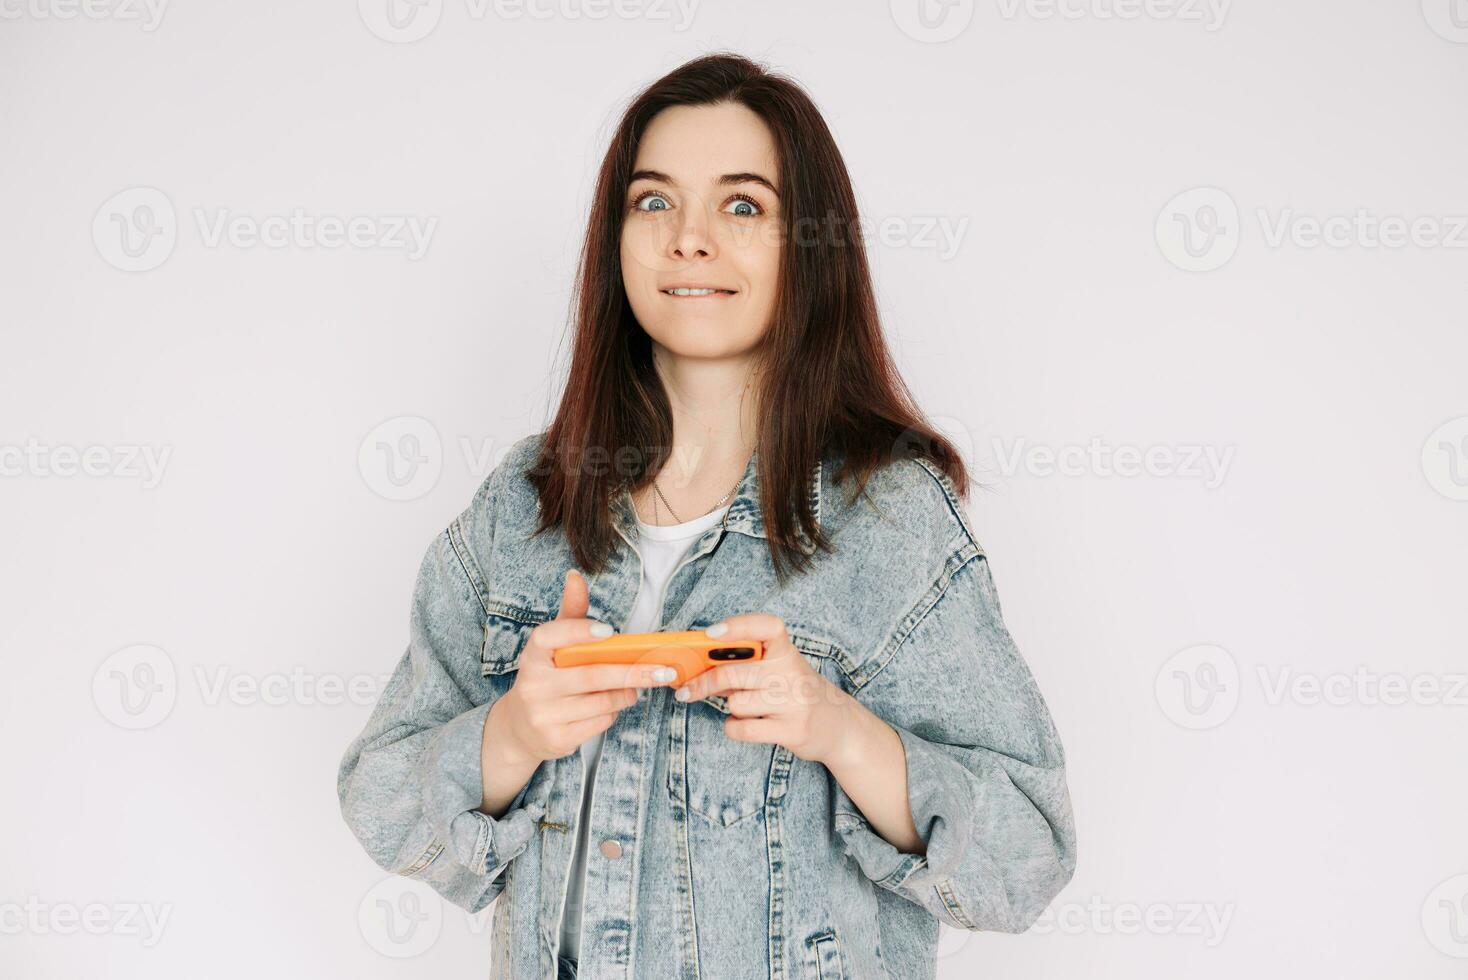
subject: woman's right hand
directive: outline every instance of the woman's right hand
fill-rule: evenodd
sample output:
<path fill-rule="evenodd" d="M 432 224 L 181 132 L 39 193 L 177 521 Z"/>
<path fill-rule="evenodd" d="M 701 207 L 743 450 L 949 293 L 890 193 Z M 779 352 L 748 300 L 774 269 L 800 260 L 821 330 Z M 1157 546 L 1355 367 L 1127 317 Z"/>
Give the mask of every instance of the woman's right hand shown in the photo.
<path fill-rule="evenodd" d="M 558 617 L 534 628 L 520 654 L 519 667 L 512 687 L 492 706 L 486 721 L 482 749 L 485 812 L 495 815 L 493 804 L 499 804 L 500 811 L 518 792 L 542 761 L 558 758 L 577 750 L 588 738 L 609 728 L 621 710 L 637 702 L 639 689 L 672 682 L 677 674 L 671 667 L 653 664 L 596 664 L 559 668 L 554 665 L 553 650 L 575 643 L 589 642 L 599 638 L 591 629 L 596 623 L 587 617 L 590 589 L 581 574 L 573 570 L 566 577 Z"/>

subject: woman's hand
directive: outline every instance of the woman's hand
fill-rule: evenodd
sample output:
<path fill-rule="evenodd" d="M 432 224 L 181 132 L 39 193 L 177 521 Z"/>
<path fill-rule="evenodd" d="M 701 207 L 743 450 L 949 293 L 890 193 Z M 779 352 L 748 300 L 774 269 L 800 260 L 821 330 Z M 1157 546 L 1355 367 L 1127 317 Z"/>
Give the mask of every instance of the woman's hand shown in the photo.
<path fill-rule="evenodd" d="M 730 716 L 725 722 L 725 733 L 734 740 L 780 744 L 802 759 L 829 764 L 843 744 L 843 734 L 852 718 L 855 700 L 812 668 L 791 642 L 784 622 L 773 614 L 753 613 L 730 617 L 704 632 L 732 644 L 753 638 L 764 642 L 763 660 L 722 664 L 698 675 L 674 693 L 677 700 L 692 701 L 718 694 L 726 695 Z"/>
<path fill-rule="evenodd" d="M 491 710 L 491 715 L 498 713 L 506 759 L 525 764 L 558 758 L 576 750 L 584 741 L 610 727 L 621 710 L 638 702 L 638 689 L 665 683 L 676 677 L 674 669 L 653 664 L 596 664 L 562 668 L 554 666 L 553 651 L 569 644 L 589 642 L 611 634 L 611 627 L 586 618 L 589 600 L 587 583 L 578 571 L 568 574 L 557 618 L 533 628 L 520 655 L 519 669 L 512 687 Z"/>

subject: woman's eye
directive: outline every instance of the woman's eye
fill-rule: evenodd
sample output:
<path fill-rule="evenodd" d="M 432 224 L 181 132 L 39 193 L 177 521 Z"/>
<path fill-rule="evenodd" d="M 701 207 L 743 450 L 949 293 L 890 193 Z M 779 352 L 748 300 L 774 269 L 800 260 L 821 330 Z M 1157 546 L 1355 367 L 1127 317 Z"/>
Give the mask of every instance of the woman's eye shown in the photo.
<path fill-rule="evenodd" d="M 736 209 L 735 214 L 741 217 L 752 217 L 757 215 L 763 213 L 759 205 L 751 199 L 740 197 L 731 201 L 731 205 Z"/>
<path fill-rule="evenodd" d="M 671 206 L 669 202 L 659 194 L 655 192 L 647 192 L 637 198 L 633 205 L 634 209 L 648 212 L 652 212 L 668 210 Z M 646 204 L 650 205 L 654 203 L 660 204 L 660 207 L 642 206 Z"/>

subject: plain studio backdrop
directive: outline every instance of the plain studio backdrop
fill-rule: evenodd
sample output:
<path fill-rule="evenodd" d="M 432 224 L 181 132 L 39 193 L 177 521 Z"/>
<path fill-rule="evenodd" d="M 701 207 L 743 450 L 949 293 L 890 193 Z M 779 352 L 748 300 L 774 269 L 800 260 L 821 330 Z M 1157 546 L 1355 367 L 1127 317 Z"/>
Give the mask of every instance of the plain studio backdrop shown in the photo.
<path fill-rule="evenodd" d="M 1468 593 L 1468 127 L 1468 7 L 1458 1 L 959 0 L 948 4 L 540 0 L 292 3 L 0 0 L 0 569 L 4 804 L 0 813 L 0 975 L 21 978 L 483 977 L 489 962 L 488 912 L 472 917 L 374 866 L 338 815 L 336 765 L 406 643 L 410 590 L 422 553 L 513 441 L 545 426 L 567 357 L 568 296 L 595 172 L 617 114 L 636 89 L 698 53 L 731 48 L 794 75 L 827 115 L 857 186 L 888 337 L 922 406 L 963 448 L 982 483 L 968 507 L 997 579 L 1007 621 L 1046 695 L 1066 746 L 1080 842 L 1076 877 L 1027 936 L 943 931 L 939 976 L 949 978 L 1461 977 L 1468 963 L 1465 597 Z"/>

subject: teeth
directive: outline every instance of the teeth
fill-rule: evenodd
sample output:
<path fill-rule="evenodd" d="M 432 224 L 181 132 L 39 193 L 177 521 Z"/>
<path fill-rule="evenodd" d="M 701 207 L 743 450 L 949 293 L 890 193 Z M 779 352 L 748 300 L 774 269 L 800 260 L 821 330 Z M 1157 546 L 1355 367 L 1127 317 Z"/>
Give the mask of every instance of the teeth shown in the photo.
<path fill-rule="evenodd" d="M 663 291 L 666 293 L 677 296 L 703 296 L 712 295 L 718 293 L 729 292 L 729 290 L 677 288 Z"/>

